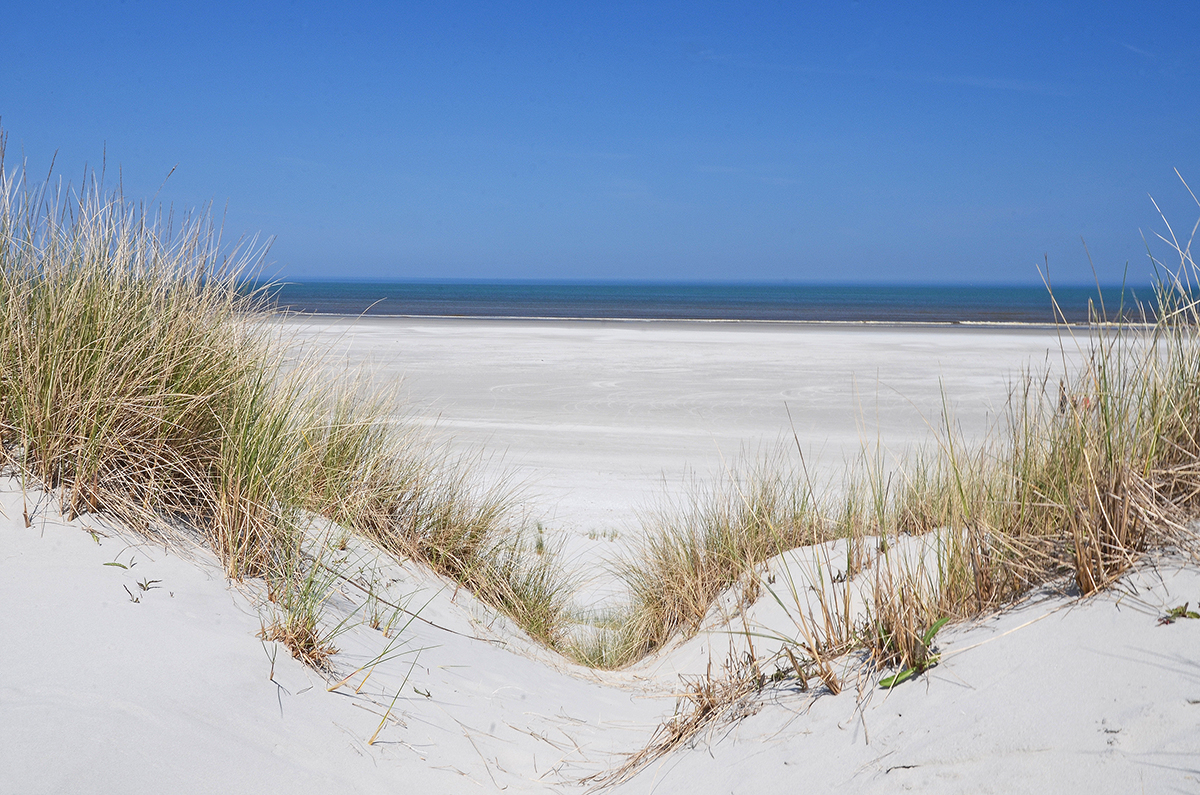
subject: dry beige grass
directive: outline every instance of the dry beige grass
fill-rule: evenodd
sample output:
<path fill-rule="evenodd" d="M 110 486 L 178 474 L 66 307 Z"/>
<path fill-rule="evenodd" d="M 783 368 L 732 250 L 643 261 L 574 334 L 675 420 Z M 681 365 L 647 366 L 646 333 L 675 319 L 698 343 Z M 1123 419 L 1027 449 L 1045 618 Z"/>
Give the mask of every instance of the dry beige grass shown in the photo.
<path fill-rule="evenodd" d="M 1068 576 L 1081 595 L 1112 583 L 1147 550 L 1193 544 L 1196 538 L 1185 526 L 1200 509 L 1200 306 L 1193 295 L 1198 275 L 1189 244 L 1170 235 L 1163 238 L 1176 258 L 1170 266 L 1153 259 L 1158 284 L 1153 322 L 1130 322 L 1130 307 L 1109 308 L 1112 320 L 1080 328 L 1063 327 L 1063 345 L 1082 363 L 1080 369 L 1024 378 L 1009 394 L 1007 423 L 980 444 L 967 445 L 948 419 L 934 446 L 886 474 L 877 456 L 862 456 L 866 464 L 848 476 L 843 495 L 834 503 L 817 497 L 804 474 L 802 457 L 794 468 L 777 456 L 747 463 L 682 508 L 649 518 L 645 546 L 626 566 L 632 599 L 623 632 L 609 633 L 613 651 L 595 656 L 619 667 L 656 648 L 676 633 L 694 633 L 719 594 L 734 586 L 756 596 L 758 565 L 789 547 L 848 538 L 847 577 L 871 566 L 874 602 L 869 623 L 852 627 L 833 605 L 798 619 L 807 632 L 795 642 L 816 664 L 855 645 L 870 649 L 880 665 L 921 666 L 928 651 L 922 639 L 939 618 L 965 618 L 1012 604 L 1036 586 Z M 936 533 L 939 554 L 916 569 L 899 566 L 886 554 L 892 538 Z"/>
<path fill-rule="evenodd" d="M 633 606 L 620 631 L 602 638 L 613 647 L 595 655 L 616 668 L 655 650 L 677 632 L 692 633 L 698 629 L 714 599 L 741 581 L 746 602 L 758 597 L 757 580 L 744 578 L 756 565 L 785 550 L 822 541 L 829 535 L 825 520 L 820 514 L 810 485 L 800 472 L 789 467 L 782 456 L 772 455 L 753 462 L 748 469 L 732 469 L 725 479 L 707 487 L 698 486 L 683 503 L 650 515 L 645 540 L 632 560 L 626 561 L 620 571 L 629 588 Z"/>
<path fill-rule="evenodd" d="M 5 170 L 0 133 L 0 443 L 7 468 L 59 495 L 65 514 L 100 510 L 161 541 L 184 534 L 210 544 L 231 578 L 264 577 L 281 614 L 268 629 L 305 659 L 318 664 L 328 652 L 320 619 L 323 591 L 312 575 L 321 559 L 304 560 L 305 541 L 314 514 L 368 536 L 394 554 L 415 556 L 466 585 L 547 641 L 555 636 L 561 602 L 551 558 L 529 554 L 511 524 L 506 490 L 481 488 L 469 463 L 451 458 L 395 423 L 395 397 L 354 375 L 331 379 L 318 356 L 280 339 L 256 292 L 246 287 L 265 250 L 252 241 L 229 249 L 207 213 L 176 219 L 105 193 L 95 178 L 75 192 L 27 184 L 20 171 Z"/>
<path fill-rule="evenodd" d="M 686 745 L 704 731 L 751 715 L 759 709 L 753 698 L 762 690 L 765 682 L 754 656 L 742 655 L 728 659 L 720 672 L 714 676 L 711 665 L 703 676 L 682 677 L 682 691 L 676 694 L 675 713 L 660 726 L 645 747 L 629 755 L 623 763 L 612 770 L 586 778 L 581 783 L 609 787 L 627 780 L 653 761 Z"/>

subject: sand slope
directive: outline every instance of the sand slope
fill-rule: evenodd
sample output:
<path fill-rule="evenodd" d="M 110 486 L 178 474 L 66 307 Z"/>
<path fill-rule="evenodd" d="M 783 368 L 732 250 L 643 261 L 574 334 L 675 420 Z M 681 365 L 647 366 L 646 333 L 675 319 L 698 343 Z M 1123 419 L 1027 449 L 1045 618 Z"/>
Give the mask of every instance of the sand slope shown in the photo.
<path fill-rule="evenodd" d="M 719 626 L 626 672 L 601 675 L 578 669 L 533 646 L 469 598 L 413 567 L 391 565 L 352 545 L 341 564 L 346 573 L 379 582 L 422 617 L 391 639 L 359 622 L 339 637 L 335 668 L 344 675 L 391 646 L 398 656 L 379 665 L 360 694 L 353 693 L 362 675 L 331 694 L 326 679 L 291 660 L 280 647 L 259 640 L 261 600 L 252 585 L 229 587 L 207 554 L 182 555 L 135 542 L 90 516 L 66 523 L 44 499 L 25 528 L 20 494 L 10 485 L 0 504 L 0 633 L 0 792 L 208 792 L 216 788 L 271 792 L 579 792 L 578 779 L 618 766 L 672 712 L 678 673 L 698 673 L 724 658 L 730 638 Z M 1047 594 L 1001 616 L 944 631 L 938 640 L 945 660 L 925 677 L 885 693 L 852 658 L 839 663 L 850 686 L 838 696 L 783 687 L 768 691 L 740 722 L 715 726 L 685 748 L 653 763 L 613 792 L 777 792 L 842 788 L 848 791 L 1197 791 L 1200 781 L 1200 620 L 1157 625 L 1165 607 L 1200 601 L 1200 571 L 1166 561 L 1127 579 L 1120 589 L 1083 601 Z M 345 584 L 330 604 L 333 615 L 352 613 L 356 589 Z M 393 714 L 374 745 L 366 744 L 397 691 Z M 107 534 L 96 543 L 85 527 Z"/>
<path fill-rule="evenodd" d="M 885 691 L 851 675 L 847 692 L 832 698 L 777 691 L 756 715 L 708 733 L 691 752 L 679 752 L 647 769 L 629 785 L 629 792 L 683 793 L 782 792 L 801 784 L 807 791 L 887 792 L 1194 792 L 1200 790 L 1200 620 L 1158 626 L 1164 607 L 1200 599 L 1200 571 L 1166 563 L 1126 578 L 1118 589 L 1086 600 L 1043 596 L 1003 615 L 945 631 L 939 639 L 944 661 L 922 678 Z"/>
<path fill-rule="evenodd" d="M 0 649 L 0 792 L 204 792 L 236 782 L 235 789 L 274 792 L 378 792 L 398 786 L 453 793 L 499 788 L 534 792 L 597 772 L 609 766 L 611 752 L 635 746 L 653 729 L 670 700 L 638 699 L 639 688 L 606 688 L 587 675 L 571 676 L 538 660 L 537 649 L 462 593 L 426 573 L 371 561 L 372 575 L 394 580 L 391 595 L 423 618 L 389 638 L 365 625 L 367 609 L 354 610 L 355 589 L 345 585 L 330 605 L 331 616 L 350 615 L 351 627 L 337 638 L 336 679 L 391 648 L 394 655 L 376 668 L 362 693 L 354 693 L 363 675 L 331 694 L 323 677 L 292 660 L 282 647 L 256 638 L 267 609 L 253 584 L 230 588 L 210 556 L 195 549 L 189 559 L 143 543 L 90 517 L 66 523 L 45 499 L 25 529 L 20 494 L 4 494 L 0 536 L 0 630 L 7 640 Z M 373 746 L 366 745 L 398 691 L 394 714 Z M 107 535 L 96 544 L 86 527 Z M 493 630 L 472 615 L 492 620 Z"/>

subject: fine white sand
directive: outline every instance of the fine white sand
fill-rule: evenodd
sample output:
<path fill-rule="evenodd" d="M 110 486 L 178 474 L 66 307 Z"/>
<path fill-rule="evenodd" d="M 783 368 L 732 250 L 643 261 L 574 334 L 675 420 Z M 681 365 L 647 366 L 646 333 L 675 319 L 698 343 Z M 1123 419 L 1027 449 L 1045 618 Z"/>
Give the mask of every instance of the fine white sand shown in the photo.
<path fill-rule="evenodd" d="M 740 459 L 782 447 L 794 462 L 797 439 L 818 488 L 837 490 L 846 471 L 864 452 L 882 451 L 885 464 L 944 433 L 946 420 L 969 440 L 1002 420 L 1009 388 L 1027 374 L 1057 373 L 1047 387 L 1057 399 L 1057 376 L 1088 342 L 1050 328 L 932 327 L 730 322 L 548 321 L 407 318 L 298 318 L 287 322 L 285 332 L 325 350 L 333 366 L 368 367 L 384 380 L 401 378 L 416 418 L 461 452 L 486 451 L 491 472 L 508 472 L 523 489 L 531 519 L 542 521 L 567 565 L 579 572 L 595 572 L 639 537 L 638 513 L 654 509 L 734 467 Z M 592 577 L 585 599 L 602 599 L 612 591 Z"/>
<path fill-rule="evenodd" d="M 797 435 L 817 480 L 837 480 L 846 464 L 879 439 L 892 455 L 929 440 L 929 426 L 943 427 L 943 395 L 953 423 L 969 436 L 979 434 L 1003 412 L 1009 388 L 1027 370 L 1062 369 L 1063 349 L 1074 359 L 1078 344 L 1053 329 L 824 325 L 733 322 L 540 321 L 366 317 L 354 319 L 298 318 L 288 322 L 289 332 L 328 348 L 334 361 L 344 356 L 351 366 L 366 364 L 383 379 L 402 378 L 416 414 L 466 450 L 482 448 L 499 455 L 544 510 L 547 523 L 581 532 L 629 529 L 635 509 L 650 505 L 666 491 L 678 492 L 690 472 L 707 478 L 735 461 L 742 450 L 756 451 Z"/>
<path fill-rule="evenodd" d="M 465 593 L 410 564 L 389 563 L 364 544 L 352 544 L 338 567 L 351 580 L 372 582 L 389 601 L 421 616 L 398 613 L 390 637 L 368 625 L 371 615 L 392 613 L 343 582 L 327 605 L 332 622 L 348 617 L 327 679 L 255 637 L 270 610 L 255 582 L 231 587 L 209 554 L 185 545 L 167 552 L 91 515 L 66 522 L 51 499 L 6 480 L 0 498 L 0 792 L 491 792 L 583 792 L 581 779 L 616 769 L 673 712 L 681 676 L 720 670 L 732 646 L 715 612 L 705 631 L 622 673 L 587 672 L 536 646 Z M 630 521 L 630 501 L 654 496 L 639 477 L 679 479 L 686 466 L 706 473 L 744 442 L 777 438 L 786 398 L 803 445 L 824 446 L 827 461 L 858 448 L 857 410 L 866 403 L 889 444 L 922 438 L 920 414 L 940 412 L 939 378 L 968 434 L 977 432 L 1003 401 L 1005 378 L 1059 346 L 1050 335 L 1025 332 L 694 326 L 686 324 L 559 324 L 373 320 L 339 325 L 352 354 L 404 371 L 413 398 L 437 410 L 463 446 L 486 443 L 507 448 L 508 461 L 540 484 L 548 514 L 577 534 Z M 1010 792 L 1196 791 L 1200 785 L 1200 620 L 1157 624 L 1167 608 L 1200 601 L 1200 569 L 1162 557 L 1091 600 L 1046 590 L 1008 613 L 945 629 L 937 639 L 943 661 L 928 674 L 885 693 L 857 658 L 837 661 L 845 691 L 770 689 L 742 710 L 743 720 L 716 725 L 611 790 L 618 793 L 852 791 Z M 795 637 L 794 615 L 763 599 L 746 617 L 754 633 Z M 832 549 L 793 554 L 771 564 L 781 584 L 788 568 Z M 380 662 L 334 690 L 326 687 L 382 655 Z M 589 510 L 608 504 L 607 518 L 589 526 Z M 774 645 L 760 639 L 754 650 L 766 663 Z"/>
<path fill-rule="evenodd" d="M 338 637 L 337 678 L 391 649 L 397 655 L 379 664 L 359 694 L 362 673 L 331 693 L 326 680 L 287 657 L 282 647 L 256 639 L 263 607 L 254 586 L 229 587 L 208 555 L 195 551 L 190 559 L 142 544 L 89 516 L 68 523 L 44 500 L 25 528 L 20 493 L 10 482 L 0 505 L 0 632 L 0 792 L 250 792 L 583 792 L 579 779 L 619 766 L 672 712 L 679 673 L 697 675 L 724 662 L 729 637 L 719 625 L 622 674 L 596 674 L 572 667 L 535 648 L 460 592 L 410 567 L 387 567 L 356 546 L 347 564 L 391 582 L 389 593 L 435 625 L 415 620 L 391 638 L 358 622 Z M 621 793 L 691 793 L 826 791 L 1028 792 L 1195 791 L 1200 784 L 1200 620 L 1157 625 L 1166 608 L 1200 599 L 1200 572 L 1166 560 L 1090 600 L 1044 594 L 1006 614 L 946 630 L 937 639 L 944 661 L 924 676 L 886 693 L 853 658 L 837 663 L 848 687 L 839 695 L 770 688 L 743 710 L 744 720 L 717 725 L 612 790 Z M 334 619 L 352 612 L 353 587 L 330 604 Z M 390 704 L 393 713 L 374 745 L 366 745 Z M 109 534 L 96 543 L 85 527 Z M 784 617 L 773 630 L 789 631 Z"/>

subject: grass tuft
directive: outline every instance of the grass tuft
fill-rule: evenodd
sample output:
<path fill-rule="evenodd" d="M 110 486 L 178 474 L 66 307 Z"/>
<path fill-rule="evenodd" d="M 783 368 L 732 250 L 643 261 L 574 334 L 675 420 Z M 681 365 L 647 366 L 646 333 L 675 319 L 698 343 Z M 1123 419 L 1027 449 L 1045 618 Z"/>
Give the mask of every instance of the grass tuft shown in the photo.
<path fill-rule="evenodd" d="M 921 671 L 931 661 L 927 632 L 944 618 L 959 619 L 1005 607 L 1040 585 L 1067 578 L 1083 596 L 1111 584 L 1149 549 L 1193 548 L 1198 538 L 1186 525 L 1200 514 L 1200 306 L 1194 294 L 1200 280 L 1188 241 L 1162 237 L 1176 259 L 1169 265 L 1151 256 L 1156 278 L 1155 313 L 1121 303 L 1108 320 L 1099 313 L 1087 327 L 1060 326 L 1063 343 L 1064 372 L 1025 375 L 1010 391 L 1006 421 L 981 441 L 968 443 L 956 430 L 948 412 L 935 444 L 885 471 L 881 456 L 862 453 L 863 464 L 849 473 L 838 498 L 816 497 L 803 469 L 777 454 L 742 463 L 716 484 L 644 522 L 645 544 L 624 570 L 631 594 L 627 636 L 635 639 L 614 655 L 593 655 L 607 662 L 626 663 L 658 648 L 674 635 L 695 633 L 720 595 L 735 587 L 749 603 L 761 587 L 761 563 L 785 550 L 843 539 L 846 559 L 839 575 L 850 580 L 870 570 L 868 618 L 855 623 L 848 606 L 827 601 L 832 585 L 823 566 L 800 572 L 791 592 L 816 592 L 819 610 L 797 597 L 799 636 L 791 642 L 823 670 L 830 654 L 858 646 L 871 652 L 877 664 Z M 923 537 L 932 553 L 912 559 L 894 551 L 904 537 Z"/>
<path fill-rule="evenodd" d="M 5 169 L 0 132 L 0 444 L 6 466 L 58 495 L 65 515 L 101 511 L 162 542 L 182 536 L 202 539 L 216 552 L 230 578 L 264 577 L 279 613 L 266 631 L 318 668 L 332 651 L 319 632 L 322 584 L 301 556 L 300 531 L 314 514 L 376 541 L 391 554 L 416 557 L 470 588 L 544 641 L 556 637 L 562 598 L 550 562 L 527 552 L 513 531 L 506 488 L 481 488 L 470 462 L 452 459 L 395 421 L 402 413 L 394 394 L 354 374 L 332 377 L 318 352 L 303 350 L 282 337 L 261 292 L 249 287 L 267 249 L 252 239 L 228 248 L 208 212 L 179 217 L 129 202 L 119 191 L 107 194 L 94 174 L 77 190 L 26 183 L 23 171 Z"/>
<path fill-rule="evenodd" d="M 678 631 L 689 635 L 697 631 L 715 598 L 739 582 L 743 587 L 743 600 L 750 603 L 759 596 L 757 579 L 745 577 L 760 563 L 786 550 L 822 540 L 827 533 L 808 482 L 786 466 L 781 456 L 770 454 L 753 463 L 747 470 L 735 468 L 713 486 L 697 486 L 683 503 L 646 517 L 644 541 L 620 571 L 629 588 L 631 604 L 627 627 L 615 637 L 616 647 L 605 658 L 620 666 L 656 650 Z"/>

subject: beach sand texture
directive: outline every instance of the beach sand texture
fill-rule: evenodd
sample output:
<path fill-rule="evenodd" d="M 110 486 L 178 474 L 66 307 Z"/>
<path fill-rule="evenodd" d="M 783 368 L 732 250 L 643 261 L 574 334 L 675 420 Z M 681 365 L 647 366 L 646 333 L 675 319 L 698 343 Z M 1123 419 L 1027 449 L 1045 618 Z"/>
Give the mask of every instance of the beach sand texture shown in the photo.
<path fill-rule="evenodd" d="M 579 532 L 628 529 L 635 510 L 653 503 L 665 490 L 677 494 L 691 473 L 707 479 L 735 461 L 742 450 L 753 452 L 781 441 L 791 447 L 794 428 L 815 478 L 835 486 L 844 467 L 878 439 L 893 455 L 930 440 L 930 428 L 943 423 L 943 392 L 954 421 L 968 438 L 978 435 L 1003 412 L 1008 387 L 1027 367 L 1039 371 L 1062 363 L 1059 332 L 1053 329 L 874 326 L 815 326 L 742 322 L 544 321 L 405 318 L 297 319 L 287 323 L 302 339 L 328 345 L 333 361 L 344 356 L 352 368 L 364 364 L 383 379 L 400 378 L 418 417 L 465 450 L 484 449 L 525 483 L 532 502 L 544 506 L 546 524 Z"/>
<path fill-rule="evenodd" d="M 231 587 L 207 551 L 163 551 L 91 515 L 64 521 L 52 500 L 31 492 L 33 524 L 26 528 L 20 483 L 8 481 L 3 497 L 0 614 L 0 792 L 207 792 L 217 787 L 268 792 L 583 792 L 580 780 L 617 767 L 673 713 L 680 677 L 722 665 L 730 649 L 730 633 L 713 618 L 706 630 L 622 672 L 605 673 L 574 666 L 535 644 L 465 592 L 413 565 L 387 564 L 363 544 L 351 543 L 343 566 L 387 585 L 388 597 L 422 615 L 390 639 L 357 620 L 336 641 L 338 675 L 348 674 L 391 646 L 396 655 L 331 693 L 326 680 L 256 637 L 265 601 L 253 584 Z M 785 400 L 802 443 L 830 478 L 867 437 L 897 448 L 927 439 L 926 419 L 938 423 L 944 392 L 967 436 L 978 433 L 1002 409 L 1008 379 L 1059 354 L 1054 332 L 970 329 L 799 328 L 764 325 L 321 319 L 292 322 L 300 334 L 335 343 L 352 359 L 404 377 L 408 396 L 461 448 L 501 451 L 548 522 L 574 538 L 576 559 L 603 559 L 604 541 L 586 543 L 589 529 L 635 533 L 634 512 L 679 487 L 688 469 L 708 478 L 741 449 L 790 437 Z M 1166 608 L 1200 599 L 1197 570 L 1164 558 L 1085 602 L 1045 592 L 1009 612 L 943 631 L 941 665 L 889 693 L 873 688 L 857 658 L 838 663 L 847 686 L 840 695 L 769 688 L 739 722 L 720 724 L 610 790 L 618 793 L 847 791 L 888 792 L 1195 791 L 1200 785 L 1200 620 L 1157 625 Z M 354 588 L 342 587 L 329 605 L 330 618 L 365 614 Z M 769 611 L 751 614 L 763 632 L 788 632 L 784 618 Z"/>
<path fill-rule="evenodd" d="M 702 674 L 707 660 L 722 661 L 729 638 L 721 626 L 673 646 L 627 673 L 594 673 L 558 661 L 449 585 L 411 567 L 388 570 L 393 589 L 435 626 L 416 620 L 397 636 L 399 655 L 379 666 L 359 693 L 360 674 L 332 693 L 325 679 L 290 658 L 282 647 L 257 640 L 263 596 L 250 587 L 229 587 L 209 553 L 195 549 L 189 560 L 145 544 L 90 517 L 64 522 L 48 502 L 35 509 L 33 527 L 23 527 L 21 495 L 11 481 L 3 497 L 4 554 L 0 558 L 0 627 L 7 641 L 0 645 L 0 791 L 17 793 L 210 792 L 217 788 L 265 792 L 586 792 L 580 779 L 617 767 L 672 714 L 679 673 Z M 944 660 L 927 674 L 890 692 L 879 690 L 848 661 L 839 668 L 848 681 L 841 695 L 770 688 L 734 723 L 720 723 L 610 790 L 615 793 L 854 792 L 1191 792 L 1200 786 L 1200 621 L 1156 622 L 1168 607 L 1200 597 L 1200 573 L 1166 561 L 1087 601 L 1043 594 L 1007 613 L 945 630 L 938 640 Z M 360 622 L 338 638 L 337 675 L 350 672 L 386 650 L 389 640 Z M 390 707 L 392 715 L 372 745 L 367 744 Z M 338 597 L 333 617 L 355 609 Z M 97 544 L 85 528 L 105 533 Z"/>
<path fill-rule="evenodd" d="M 752 457 L 782 445 L 792 457 L 798 438 L 813 480 L 825 491 L 840 489 L 842 476 L 864 451 L 881 444 L 886 462 L 932 440 L 944 427 L 945 408 L 965 439 L 977 438 L 1003 417 L 1008 388 L 1026 373 L 1058 368 L 1084 344 L 1052 328 L 816 325 L 744 322 L 546 321 L 411 318 L 298 318 L 287 321 L 287 334 L 328 349 L 330 362 L 367 367 L 383 380 L 401 378 L 417 419 L 462 452 L 484 452 L 492 472 L 507 471 L 522 488 L 531 516 L 554 534 L 568 565 L 585 572 L 613 555 L 613 535 L 622 549 L 638 535 L 638 512 L 652 510 L 736 465 L 744 452 Z"/>

